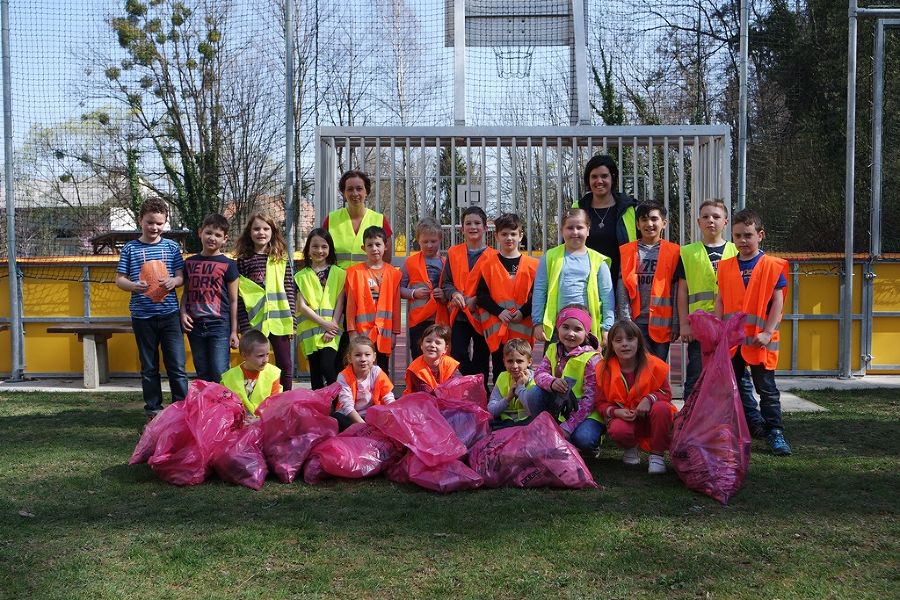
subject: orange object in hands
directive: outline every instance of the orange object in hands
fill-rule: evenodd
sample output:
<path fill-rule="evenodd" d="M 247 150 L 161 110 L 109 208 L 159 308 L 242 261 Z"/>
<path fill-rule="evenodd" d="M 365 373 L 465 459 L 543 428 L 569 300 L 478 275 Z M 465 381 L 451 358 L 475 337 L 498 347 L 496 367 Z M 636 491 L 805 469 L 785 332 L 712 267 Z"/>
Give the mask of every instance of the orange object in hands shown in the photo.
<path fill-rule="evenodd" d="M 142 265 L 140 274 L 141 280 L 145 281 L 148 285 L 147 289 L 142 293 L 154 302 L 162 303 L 170 292 L 160 281 L 169 278 L 169 273 L 165 263 L 161 260 L 148 260 Z"/>

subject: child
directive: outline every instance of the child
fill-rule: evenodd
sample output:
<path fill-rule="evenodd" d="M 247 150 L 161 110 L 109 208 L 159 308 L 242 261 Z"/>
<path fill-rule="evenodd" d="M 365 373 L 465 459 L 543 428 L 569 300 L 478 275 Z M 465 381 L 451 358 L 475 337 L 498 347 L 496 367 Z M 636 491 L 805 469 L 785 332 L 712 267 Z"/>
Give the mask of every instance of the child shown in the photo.
<path fill-rule="evenodd" d="M 287 246 L 280 230 L 272 218 L 261 213 L 253 213 L 236 244 L 236 255 L 239 277 L 239 300 L 238 315 L 240 331 L 244 332 L 253 327 L 267 335 L 272 347 L 276 364 L 281 371 L 281 383 L 284 390 L 291 390 L 293 380 L 293 365 L 291 357 L 291 345 L 294 328 L 295 290 L 291 261 L 287 255 Z"/>
<path fill-rule="evenodd" d="M 520 254 L 519 248 L 523 235 L 523 223 L 516 214 L 505 214 L 495 220 L 495 235 L 499 251 L 481 260 L 477 293 L 478 315 L 483 333 L 492 357 L 494 383 L 503 371 L 504 362 L 503 345 L 511 339 L 522 339 L 533 344 L 533 324 L 531 318 L 533 286 L 539 260 Z"/>
<path fill-rule="evenodd" d="M 175 242 L 162 238 L 163 228 L 168 218 L 168 206 L 161 198 L 151 198 L 144 202 L 140 210 L 139 219 L 142 233 L 138 239 L 128 242 L 122 250 L 117 267 L 116 286 L 131 293 L 130 308 L 133 329 L 141 363 L 141 381 L 147 419 L 151 419 L 162 410 L 162 393 L 159 369 L 159 352 L 161 348 L 174 403 L 185 398 L 188 385 L 185 373 L 185 351 L 177 298 L 174 288 L 182 285 L 184 264 L 180 249 Z M 147 280 L 141 273 L 155 268 L 154 280 Z"/>
<path fill-rule="evenodd" d="M 268 397 L 279 393 L 283 390 L 280 381 L 281 373 L 280 369 L 269 363 L 270 342 L 266 335 L 255 329 L 250 329 L 241 336 L 239 344 L 239 351 L 242 359 L 241 363 L 222 374 L 221 381 L 223 385 L 231 390 L 240 397 L 244 406 L 250 415 L 255 415 L 258 408 Z"/>
<path fill-rule="evenodd" d="M 368 408 L 374 405 L 388 404 L 394 401 L 393 385 L 387 375 L 375 362 L 377 349 L 375 343 L 370 338 L 359 335 L 351 338 L 345 360 L 347 366 L 338 376 L 337 380 L 340 385 L 340 389 L 332 416 L 338 420 L 340 430 L 342 431 L 354 423 L 362 423 Z"/>
<path fill-rule="evenodd" d="M 672 339 L 674 290 L 684 285 L 684 270 L 681 262 L 679 245 L 661 239 L 662 234 L 668 224 L 666 207 L 656 202 L 643 202 L 637 207 L 636 214 L 640 238 L 620 247 L 622 285 L 618 286 L 620 307 L 624 318 L 631 318 L 639 326 L 651 353 L 667 362 L 670 343 Z"/>
<path fill-rule="evenodd" d="M 650 353 L 645 345 L 640 327 L 630 320 L 619 320 L 609 332 L 609 343 L 603 353 L 603 360 L 597 366 L 597 391 L 596 402 L 597 412 L 607 419 L 607 432 L 610 438 L 625 449 L 622 462 L 629 465 L 640 464 L 639 445 L 650 452 L 648 472 L 652 474 L 663 474 L 666 470 L 663 454 L 670 446 L 675 407 L 671 402 L 671 390 L 668 380 L 669 368 L 666 362 Z"/>
<path fill-rule="evenodd" d="M 434 324 L 447 325 L 449 320 L 444 292 L 439 284 L 445 261 L 439 254 L 442 237 L 441 227 L 435 219 L 427 217 L 420 220 L 416 226 L 415 234 L 420 251 L 410 255 L 401 268 L 400 296 L 408 301 L 408 333 L 407 340 L 412 358 L 416 359 L 421 355 L 420 340 L 423 332 Z"/>
<path fill-rule="evenodd" d="M 546 344 L 543 358 L 534 375 L 535 385 L 526 392 L 525 399 L 530 416 L 535 417 L 541 412 L 546 411 L 558 418 L 567 437 L 578 449 L 595 451 L 598 447 L 601 436 L 605 429 L 594 409 L 595 379 L 595 367 L 600 357 L 597 351 L 598 341 L 592 330 L 591 316 L 584 305 L 570 304 L 558 312 L 556 326 L 559 342 Z"/>
<path fill-rule="evenodd" d="M 220 214 L 210 214 L 205 217 L 198 232 L 202 245 L 201 252 L 185 260 L 185 290 L 182 297 L 181 314 L 182 329 L 187 332 L 198 379 L 218 383 L 221 376 L 230 366 L 230 348 L 238 349 L 238 323 L 237 319 L 238 271 L 235 261 L 223 255 L 222 250 L 228 238 L 228 220 Z"/>
<path fill-rule="evenodd" d="M 448 301 L 449 318 L 452 329 L 451 351 L 454 358 L 460 362 L 460 371 L 463 375 L 482 374 L 487 389 L 489 369 L 489 350 L 475 313 L 476 306 L 477 268 L 482 261 L 497 251 L 486 247 L 484 239 L 487 219 L 485 212 L 478 206 L 470 206 L 463 211 L 461 227 L 465 242 L 451 247 L 448 251 L 448 256 L 441 280 L 444 296 Z"/>
<path fill-rule="evenodd" d="M 614 302 L 613 285 L 610 275 L 608 258 L 586 247 L 585 243 L 591 222 L 583 209 L 568 209 L 562 215 L 560 230 L 564 244 L 551 249 L 540 259 L 535 279 L 532 306 L 532 316 L 534 337 L 536 341 L 547 342 L 553 339 L 554 325 L 557 321 L 558 307 L 576 304 L 587 306 L 592 326 L 591 333 L 605 346 L 608 330 L 614 322 Z"/>
<path fill-rule="evenodd" d="M 336 265 L 336 255 L 332 239 L 328 231 L 322 228 L 314 228 L 308 235 L 303 251 L 304 268 L 296 273 L 298 320 L 297 334 L 303 352 L 309 363 L 312 389 L 320 389 L 335 382 L 337 377 L 336 358 L 341 331 L 340 325 L 345 301 L 344 286 L 347 273 Z"/>
<path fill-rule="evenodd" d="M 346 285 L 347 301 L 347 327 L 349 334 L 367 336 L 372 340 L 377 352 L 376 362 L 382 371 L 387 371 L 395 337 L 400 332 L 401 322 L 399 287 L 400 281 L 400 271 L 383 260 L 388 236 L 381 227 L 373 226 L 366 229 L 363 234 L 364 246 L 368 261 L 351 266 L 347 271 Z"/>
<path fill-rule="evenodd" d="M 764 434 L 773 453 L 780 456 L 791 455 L 791 449 L 784 437 L 781 415 L 780 394 L 774 379 L 778 360 L 779 327 L 785 300 L 784 290 L 787 285 L 788 263 L 780 258 L 770 257 L 758 248 L 765 235 L 760 217 L 752 209 L 744 209 L 734 215 L 732 235 L 739 253 L 736 257 L 720 260 L 717 275 L 719 293 L 716 299 L 716 314 L 721 318 L 740 311 L 745 313 L 745 342 L 732 349 L 732 361 L 736 379 L 740 379 L 748 364 L 754 386 L 761 399 L 757 408 L 755 398 L 740 386 L 742 404 L 750 433 L 756 438 Z"/>
<path fill-rule="evenodd" d="M 420 356 L 409 365 L 406 371 L 406 393 L 421 392 L 433 393 L 435 388 L 442 383 L 460 376 L 458 368 L 459 362 L 446 354 L 450 348 L 451 334 L 450 327 L 433 324 L 424 331 L 421 340 Z"/>
<path fill-rule="evenodd" d="M 493 418 L 491 425 L 492 429 L 528 424 L 532 420 L 524 403 L 526 391 L 535 386 L 534 374 L 531 369 L 532 363 L 532 349 L 528 342 L 519 338 L 515 338 L 508 341 L 503 348 L 503 358 L 505 370 L 495 378 L 495 386 L 490 396 L 487 407 Z"/>

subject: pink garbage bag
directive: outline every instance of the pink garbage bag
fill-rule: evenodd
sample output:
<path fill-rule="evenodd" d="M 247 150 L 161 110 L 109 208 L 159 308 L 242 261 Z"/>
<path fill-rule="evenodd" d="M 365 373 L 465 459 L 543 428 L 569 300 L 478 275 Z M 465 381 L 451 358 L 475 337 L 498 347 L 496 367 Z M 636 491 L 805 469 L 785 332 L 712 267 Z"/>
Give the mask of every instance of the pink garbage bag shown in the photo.
<path fill-rule="evenodd" d="M 735 314 L 724 323 L 713 315 L 699 310 L 688 316 L 693 333 L 705 350 L 715 346 L 712 354 L 705 357 L 704 367 L 692 393 L 675 419 L 670 452 L 672 467 L 688 488 L 705 494 L 724 504 L 741 489 L 749 465 L 751 441 L 731 363 L 730 347 L 743 341 L 743 313 Z"/>
<path fill-rule="evenodd" d="M 311 484 L 316 484 L 330 476 L 348 478 L 363 478 L 377 475 L 389 464 L 399 458 L 405 451 L 402 445 L 395 442 L 367 423 L 354 424 L 336 437 L 327 438 L 314 447 L 304 468 L 304 482 Z"/>
<path fill-rule="evenodd" d="M 477 473 L 460 460 L 454 460 L 430 467 L 424 463 L 413 453 L 409 452 L 401 459 L 389 467 L 385 472 L 388 479 L 398 483 L 413 483 L 423 488 L 442 493 L 448 493 L 456 491 L 476 489 L 482 486 L 483 478 Z"/>
<path fill-rule="evenodd" d="M 214 452 L 210 462 L 213 469 L 220 478 L 224 481 L 258 490 L 262 488 L 268 472 L 265 458 L 262 451 L 262 430 L 260 421 L 256 421 L 240 429 L 231 432 L 225 440 Z"/>
<path fill-rule="evenodd" d="M 474 404 L 486 410 L 487 405 L 487 394 L 484 385 L 484 379 L 482 374 L 477 374 L 458 377 L 450 380 L 437 386 L 434 391 L 434 395 L 440 399 L 466 402 Z"/>
<path fill-rule="evenodd" d="M 263 451 L 270 469 L 283 483 L 292 483 L 299 472 L 312 447 L 323 439 L 336 435 L 338 430 L 337 421 L 330 416 L 330 403 L 325 413 L 326 395 L 318 391 L 298 389 L 267 398 L 258 409 L 263 435 Z"/>
<path fill-rule="evenodd" d="M 184 402 L 177 402 L 169 405 L 147 424 L 136 447 L 129 461 L 130 465 L 146 463 L 151 457 L 156 449 L 158 441 L 162 433 L 176 427 L 181 427 L 184 422 Z"/>
<path fill-rule="evenodd" d="M 366 422 L 372 425 L 388 437 L 408 448 L 428 466 L 434 466 L 455 460 L 463 456 L 467 450 L 454 431 L 441 414 L 435 397 L 422 391 L 404 396 L 390 404 L 374 406 L 366 411 Z"/>
<path fill-rule="evenodd" d="M 495 431 L 475 444 L 469 453 L 469 465 L 484 478 L 484 487 L 512 486 L 517 487 L 551 487 L 581 489 L 598 487 L 577 449 L 565 439 L 559 426 L 547 412 L 541 414 L 526 426 L 505 428 Z"/>
<path fill-rule="evenodd" d="M 492 418 L 489 412 L 469 400 L 450 398 L 444 398 L 439 396 L 436 401 L 441 414 L 454 431 L 462 443 L 469 449 L 476 442 L 490 433 L 490 422 Z"/>

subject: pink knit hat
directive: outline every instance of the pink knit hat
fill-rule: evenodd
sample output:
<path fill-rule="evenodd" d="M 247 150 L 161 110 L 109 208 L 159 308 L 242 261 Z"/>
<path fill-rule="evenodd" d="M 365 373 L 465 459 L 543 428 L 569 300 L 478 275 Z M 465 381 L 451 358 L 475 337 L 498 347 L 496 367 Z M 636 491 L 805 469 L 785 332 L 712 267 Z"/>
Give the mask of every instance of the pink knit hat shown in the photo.
<path fill-rule="evenodd" d="M 585 330 L 589 332 L 591 331 L 592 320 L 588 311 L 583 308 L 576 306 L 567 306 L 558 313 L 556 323 L 556 329 L 559 329 L 564 321 L 573 318 L 579 321 L 583 326 Z"/>

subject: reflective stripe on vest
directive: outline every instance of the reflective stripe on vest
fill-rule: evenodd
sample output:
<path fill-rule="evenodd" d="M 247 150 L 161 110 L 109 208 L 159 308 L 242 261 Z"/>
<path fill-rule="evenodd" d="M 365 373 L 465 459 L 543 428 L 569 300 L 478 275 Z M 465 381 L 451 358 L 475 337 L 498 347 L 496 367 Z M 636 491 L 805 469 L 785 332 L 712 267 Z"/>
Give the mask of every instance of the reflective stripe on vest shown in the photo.
<path fill-rule="evenodd" d="M 764 254 L 755 265 L 745 288 L 737 257 L 720 260 L 718 271 L 718 282 L 724 314 L 729 315 L 739 312 L 745 312 L 744 327 L 745 340 L 741 347 L 741 353 L 748 365 L 762 365 L 769 370 L 776 370 L 779 353 L 780 327 L 776 326 L 768 345 L 761 347 L 749 345 L 757 334 L 764 330 L 768 315 L 768 308 L 780 275 L 787 278 L 789 274 L 787 261 Z M 782 290 L 787 303 L 786 289 Z M 731 350 L 732 357 L 737 348 Z"/>
<path fill-rule="evenodd" d="M 686 278 L 688 293 L 688 313 L 692 313 L 698 310 L 703 310 L 711 313 L 715 311 L 715 296 L 718 292 L 716 273 L 711 262 L 705 245 L 700 241 L 681 247 L 681 256 Z M 721 260 L 727 259 L 737 255 L 737 248 L 732 242 L 726 242 Z"/>
<path fill-rule="evenodd" d="M 483 277 L 491 298 L 503 309 L 516 310 L 526 303 L 531 294 L 539 260 L 521 254 L 515 276 L 511 277 L 501 262 L 498 253 L 490 256 L 480 266 L 480 276 Z M 533 323 L 530 315 L 523 315 L 521 320 L 506 324 L 483 308 L 478 308 L 477 313 L 489 350 L 495 352 L 508 341 L 515 338 L 526 339 L 533 346 Z"/>
<path fill-rule="evenodd" d="M 484 250 L 470 271 L 468 263 L 468 255 L 466 243 L 462 243 L 451 247 L 448 251 L 447 259 L 450 265 L 453 286 L 467 298 L 475 296 L 480 275 L 480 267 L 484 260 L 498 251 L 488 247 Z M 479 334 L 483 333 L 479 317 L 471 313 L 467 307 L 461 310 L 472 326 Z M 449 321 L 451 325 L 455 322 L 460 309 L 455 307 L 450 310 Z"/>
<path fill-rule="evenodd" d="M 502 420 L 522 420 L 527 418 L 531 415 L 519 397 L 514 395 L 504 410 L 498 417 Z M 504 371 L 496 378 L 495 385 L 501 395 L 504 399 L 508 397 L 511 385 L 511 377 L 507 371 Z M 526 385 L 526 389 L 532 388 L 535 384 L 533 377 Z"/>
<path fill-rule="evenodd" d="M 389 264 L 384 264 L 382 280 L 377 305 L 372 296 L 366 276 L 367 264 L 358 264 L 349 268 L 346 273 L 346 290 L 348 299 L 352 293 L 356 305 L 355 328 L 358 334 L 367 336 L 374 342 L 378 351 L 383 354 L 391 354 L 393 341 L 393 312 L 394 300 L 399 293 L 400 271 Z"/>
<path fill-rule="evenodd" d="M 307 267 L 296 273 L 295 282 L 307 306 L 323 319 L 333 320 L 335 306 L 340 295 L 344 289 L 346 272 L 336 265 L 331 265 L 324 289 L 315 271 Z M 336 336 L 329 342 L 324 342 L 323 337 L 326 331 L 316 322 L 303 316 L 302 312 L 298 311 L 298 324 L 296 332 L 303 352 L 306 356 L 324 348 L 333 348 L 337 351 L 340 335 Z"/>
<path fill-rule="evenodd" d="M 560 283 L 565 255 L 565 245 L 560 245 L 549 250 L 545 256 L 548 282 L 547 297 L 542 324 L 547 341 L 551 339 L 555 326 L 556 317 L 559 311 L 558 301 Z M 597 277 L 597 272 L 604 261 L 609 267 L 612 261 L 607 257 L 591 249 L 587 249 L 590 262 L 590 271 L 586 286 L 587 304 L 592 321 L 591 331 L 599 340 L 601 336 L 601 329 L 603 318 L 603 307 L 599 295 Z"/>
<path fill-rule="evenodd" d="M 362 249 L 364 243 L 363 236 L 364 230 L 371 226 L 384 227 L 384 215 L 368 208 L 362 218 L 358 230 L 354 231 L 352 221 L 347 208 L 341 208 L 328 214 L 328 228 L 333 240 L 337 257 L 337 264 L 345 270 L 351 266 L 366 261 L 367 256 Z"/>
<path fill-rule="evenodd" d="M 280 379 L 281 370 L 275 366 L 267 363 L 259 373 L 255 386 L 248 399 L 244 382 L 244 375 L 240 365 L 232 368 L 222 374 L 221 384 L 237 394 L 247 411 L 251 414 L 256 414 L 256 410 L 263 401 L 269 397 L 274 383 Z"/>
<path fill-rule="evenodd" d="M 449 315 L 445 303 L 439 302 L 433 298 L 431 293 L 434 289 L 428 276 L 424 256 L 420 251 L 411 255 L 406 261 L 405 265 L 409 282 L 409 287 L 414 290 L 423 288 L 428 290 L 429 294 L 426 298 L 420 299 L 413 298 L 408 301 L 408 326 L 412 327 L 429 320 L 434 320 L 435 324 L 449 325 Z"/>
<path fill-rule="evenodd" d="M 287 264 L 287 260 L 277 260 L 270 256 L 266 261 L 265 289 L 244 276 L 239 276 L 239 293 L 247 311 L 250 325 L 254 328 L 259 330 L 265 335 L 289 335 L 293 333 L 293 317 L 284 283 Z"/>
<path fill-rule="evenodd" d="M 648 312 L 648 330 L 650 338 L 659 343 L 671 342 L 674 315 L 672 293 L 672 281 L 680 255 L 680 246 L 665 240 L 659 240 L 658 258 L 652 280 L 650 292 L 650 304 Z M 629 295 L 632 315 L 632 319 L 637 319 L 641 312 L 641 301 L 637 277 L 637 266 L 639 258 L 638 242 L 634 241 L 620 247 L 622 282 Z"/>
<path fill-rule="evenodd" d="M 595 351 L 589 351 L 568 359 L 562 373 L 561 377 L 564 378 L 568 377 L 574 379 L 575 383 L 572 391 L 575 397 L 580 401 L 583 397 L 584 375 L 587 364 L 593 356 L 600 354 Z M 557 368 L 557 351 L 558 343 L 553 343 L 546 346 L 545 355 L 550 363 L 551 369 L 551 373 L 555 375 Z M 594 409 L 587 418 L 597 421 L 601 421 L 600 415 Z M 558 418 L 558 422 L 565 422 L 565 417 L 561 414 Z"/>

